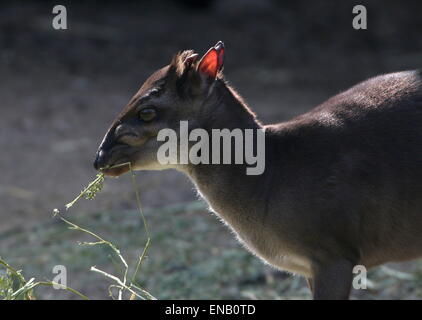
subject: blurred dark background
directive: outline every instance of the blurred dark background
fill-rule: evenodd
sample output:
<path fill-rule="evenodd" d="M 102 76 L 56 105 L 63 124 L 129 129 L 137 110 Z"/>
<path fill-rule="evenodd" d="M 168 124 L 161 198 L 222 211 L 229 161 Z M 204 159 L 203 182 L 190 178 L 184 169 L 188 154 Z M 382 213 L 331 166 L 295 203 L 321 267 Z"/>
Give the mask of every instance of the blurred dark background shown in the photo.
<path fill-rule="evenodd" d="M 11 256 L 18 264 L 37 264 L 41 274 L 49 274 L 42 270 L 52 258 L 48 253 L 42 262 L 32 259 L 27 251 L 19 251 L 21 245 L 30 251 L 40 243 L 27 238 L 36 227 L 51 220 L 51 210 L 71 200 L 96 174 L 92 166 L 94 153 L 109 124 L 151 72 L 167 64 L 176 52 L 189 48 L 202 53 L 219 40 L 224 40 L 226 47 L 225 75 L 265 123 L 283 121 L 308 110 L 331 96 L 362 80 L 379 74 L 422 67 L 422 1 L 330 1 L 220 0 L 208 1 L 161 1 L 2 1 L 0 5 L 0 169 L 0 256 Z M 192 184 L 182 174 L 170 172 L 145 172 L 138 175 L 144 208 L 159 208 L 189 203 L 197 199 Z M 166 291 L 172 282 L 162 283 L 152 282 L 157 297 L 180 298 L 280 298 L 284 293 L 264 294 L 270 292 L 272 273 L 258 263 L 252 262 L 258 271 L 239 273 L 240 283 L 253 281 L 248 278 L 253 273 L 257 283 L 266 283 L 262 293 L 241 293 L 243 288 L 228 277 L 213 293 L 207 292 L 208 281 L 198 279 L 203 291 L 176 290 Z M 116 224 L 126 219 L 119 212 L 136 208 L 129 177 L 123 177 L 115 181 L 107 181 L 105 188 L 95 201 L 79 203 L 72 214 L 86 216 L 103 211 L 118 213 Z M 212 217 L 201 233 L 213 228 L 208 243 L 217 249 L 234 248 L 234 256 L 241 249 L 231 237 L 230 232 Z M 68 18 L 68 30 L 52 29 L 52 7 L 57 4 L 66 5 Z M 368 11 L 368 30 L 354 30 L 352 7 L 359 4 L 365 5 Z M 171 224 L 173 220 L 163 210 L 157 209 L 150 219 L 158 225 Z M 419 293 L 401 285 L 399 289 L 386 298 L 417 297 Z M 181 229 L 191 247 L 184 245 L 182 253 L 196 246 L 194 229 Z M 103 297 L 101 283 L 96 290 L 74 280 L 77 286 L 90 292 L 95 297 Z M 305 294 L 304 283 L 300 282 L 295 288 L 295 295 Z M 164 248 L 157 243 L 150 253 L 151 257 Z M 192 217 L 182 209 L 181 218 L 189 222 Z M 209 273 L 205 278 L 209 280 L 221 273 L 218 267 L 216 273 Z M 25 235 L 24 243 L 13 238 L 16 234 Z M 185 266 L 186 278 L 192 277 L 192 270 Z M 172 270 L 172 281 L 180 281 Z M 163 261 L 170 261 L 171 257 L 163 255 Z"/>

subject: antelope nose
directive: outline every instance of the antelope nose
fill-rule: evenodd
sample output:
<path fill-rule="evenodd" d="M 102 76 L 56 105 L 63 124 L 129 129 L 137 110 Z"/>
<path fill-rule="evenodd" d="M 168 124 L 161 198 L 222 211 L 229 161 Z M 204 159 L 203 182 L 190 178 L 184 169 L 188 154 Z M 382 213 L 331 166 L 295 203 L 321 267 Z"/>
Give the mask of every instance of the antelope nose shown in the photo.
<path fill-rule="evenodd" d="M 94 162 L 94 167 L 97 171 L 98 170 L 102 168 L 105 167 L 106 154 L 103 149 L 99 149 L 96 154 L 96 156 Z"/>

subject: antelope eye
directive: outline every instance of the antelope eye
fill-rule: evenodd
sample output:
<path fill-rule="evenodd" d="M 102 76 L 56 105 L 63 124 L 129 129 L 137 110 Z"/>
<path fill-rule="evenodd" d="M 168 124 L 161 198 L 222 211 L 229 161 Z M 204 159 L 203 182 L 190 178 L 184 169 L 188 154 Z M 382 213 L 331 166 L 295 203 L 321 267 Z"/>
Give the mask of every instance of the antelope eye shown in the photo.
<path fill-rule="evenodd" d="M 151 121 L 155 118 L 157 114 L 155 108 L 151 107 L 148 107 L 141 110 L 140 110 L 139 114 L 139 118 L 144 121 L 147 122 Z"/>

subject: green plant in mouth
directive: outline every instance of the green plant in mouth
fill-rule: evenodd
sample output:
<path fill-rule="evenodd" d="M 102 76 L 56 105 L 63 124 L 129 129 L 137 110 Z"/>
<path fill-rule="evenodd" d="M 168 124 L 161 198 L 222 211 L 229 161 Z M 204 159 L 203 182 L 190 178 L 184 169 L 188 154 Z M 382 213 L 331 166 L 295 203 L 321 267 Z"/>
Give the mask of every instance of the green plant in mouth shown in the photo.
<path fill-rule="evenodd" d="M 98 193 L 103 189 L 104 183 L 105 178 L 103 173 L 98 173 L 96 179 L 91 182 L 86 188 L 82 190 L 80 194 L 74 200 L 67 204 L 66 205 L 66 211 L 70 208 L 78 201 L 83 197 L 88 200 L 92 200 L 96 195 Z"/>
<path fill-rule="evenodd" d="M 94 266 L 91 267 L 91 271 L 99 273 L 115 282 L 116 283 L 109 287 L 109 294 L 114 299 L 112 291 L 113 288 L 118 289 L 117 299 L 122 300 L 124 292 L 130 292 L 130 299 L 157 299 L 135 282 L 136 277 L 140 269 L 140 267 L 146 255 L 150 245 L 150 235 L 147 222 L 142 209 L 139 189 L 136 183 L 135 176 L 130 162 L 107 168 L 110 169 L 123 166 L 129 166 L 132 184 L 136 197 L 137 207 L 141 217 L 147 237 L 147 240 L 145 246 L 138 259 L 131 277 L 129 277 L 129 266 L 118 248 L 111 242 L 106 240 L 90 230 L 83 228 L 68 220 L 61 216 L 59 210 L 55 209 L 54 211 L 54 215 L 59 215 L 59 218 L 69 226 L 69 229 L 76 230 L 86 233 L 96 239 L 96 242 L 82 242 L 81 245 L 106 245 L 115 253 L 123 267 L 124 272 L 121 278 L 101 270 Z M 86 199 L 93 199 L 97 193 L 101 191 L 103 187 L 105 178 L 103 173 L 99 173 L 96 178 L 72 201 L 66 205 L 66 210 L 70 209 L 73 205 L 83 197 Z"/>
<path fill-rule="evenodd" d="M 109 288 L 109 295 L 114 299 L 123 299 L 125 292 L 129 294 L 130 299 L 157 299 L 136 282 L 136 278 L 150 245 L 150 236 L 147 222 L 144 215 L 142 208 L 139 189 L 136 183 L 135 176 L 130 163 L 125 163 L 110 168 L 122 166 L 129 166 L 132 184 L 136 197 L 136 201 L 138 210 L 143 223 L 147 238 L 146 244 L 139 256 L 131 274 L 129 274 L 129 265 L 121 253 L 120 249 L 116 245 L 93 232 L 74 223 L 63 217 L 58 209 L 53 210 L 54 216 L 57 216 L 73 230 L 77 230 L 87 234 L 94 238 L 95 242 L 79 242 L 80 245 L 87 245 L 91 246 L 100 245 L 107 245 L 118 258 L 118 262 L 122 266 L 123 272 L 121 277 L 106 272 L 93 265 L 90 270 L 106 277 L 114 282 Z M 14 268 L 5 261 L 0 258 L 0 299 L 14 300 L 18 299 L 29 300 L 35 299 L 34 292 L 35 288 L 41 286 L 59 286 L 63 289 L 77 295 L 84 300 L 89 298 L 78 291 L 69 287 L 50 281 L 37 281 L 33 278 L 26 280 L 21 271 Z M 67 211 L 82 198 L 91 200 L 103 189 L 105 178 L 104 173 L 99 173 L 93 181 L 88 184 L 73 201 L 65 205 Z M 113 289 L 117 289 L 117 297 L 114 296 Z"/>

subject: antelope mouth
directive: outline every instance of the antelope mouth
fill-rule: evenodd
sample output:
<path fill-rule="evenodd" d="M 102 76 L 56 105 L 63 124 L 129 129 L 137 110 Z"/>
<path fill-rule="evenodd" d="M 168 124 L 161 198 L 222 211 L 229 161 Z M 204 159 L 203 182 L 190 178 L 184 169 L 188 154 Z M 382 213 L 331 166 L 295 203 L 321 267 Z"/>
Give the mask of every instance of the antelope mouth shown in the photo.
<path fill-rule="evenodd" d="M 125 162 L 127 163 L 123 163 L 114 165 L 99 169 L 99 171 L 105 175 L 106 176 L 114 177 L 118 177 L 130 171 L 131 165 L 130 167 L 130 162 Z"/>

